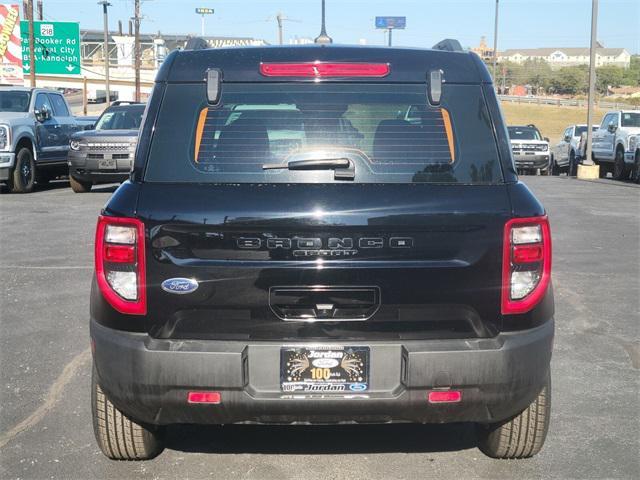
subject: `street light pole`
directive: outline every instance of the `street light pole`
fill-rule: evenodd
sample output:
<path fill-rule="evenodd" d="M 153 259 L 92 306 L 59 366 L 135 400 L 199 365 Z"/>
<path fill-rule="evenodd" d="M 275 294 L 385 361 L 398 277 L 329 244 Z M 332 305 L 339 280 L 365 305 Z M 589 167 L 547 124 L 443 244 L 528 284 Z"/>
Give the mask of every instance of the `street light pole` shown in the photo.
<path fill-rule="evenodd" d="M 279 45 L 283 45 L 283 16 L 281 12 L 278 12 L 276 18 L 278 26 L 278 39 Z"/>
<path fill-rule="evenodd" d="M 493 79 L 495 84 L 496 80 L 497 66 L 497 50 L 498 28 L 498 24 L 499 4 L 499 0 L 496 0 L 495 10 L 494 33 L 493 57 Z"/>
<path fill-rule="evenodd" d="M 391 47 L 392 45 L 392 33 L 393 29 L 391 28 L 389 28 L 388 31 L 388 46 Z"/>
<path fill-rule="evenodd" d="M 585 157 L 583 160 L 583 165 L 594 165 L 592 158 L 592 128 L 595 96 L 596 68 L 597 26 L 598 4 L 598 0 L 592 0 L 592 14 L 591 29 L 590 52 L 589 83 L 588 98 L 587 121 L 587 127 L 586 150 Z"/>
<path fill-rule="evenodd" d="M 111 97 L 110 92 L 110 61 L 108 41 L 109 37 L 108 16 L 108 7 L 112 5 L 106 0 L 98 1 L 98 5 L 102 5 L 103 9 L 104 29 L 103 52 L 104 61 L 105 65 L 105 80 L 106 102 L 106 106 L 109 106 Z"/>

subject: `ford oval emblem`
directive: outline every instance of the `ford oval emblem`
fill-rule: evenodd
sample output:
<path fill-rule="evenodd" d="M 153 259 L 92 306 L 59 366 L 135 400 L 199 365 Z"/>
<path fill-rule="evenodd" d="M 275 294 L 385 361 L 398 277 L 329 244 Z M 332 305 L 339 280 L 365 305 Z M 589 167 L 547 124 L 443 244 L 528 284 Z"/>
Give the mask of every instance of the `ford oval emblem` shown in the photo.
<path fill-rule="evenodd" d="M 367 389 L 367 385 L 362 383 L 353 383 L 349 385 L 350 390 L 355 391 L 363 391 Z"/>
<path fill-rule="evenodd" d="M 194 292 L 199 286 L 198 282 L 194 279 L 182 278 L 172 278 L 166 280 L 162 282 L 161 287 L 164 291 L 175 294 L 188 294 Z"/>
<path fill-rule="evenodd" d="M 312 361 L 312 363 L 314 367 L 325 368 L 333 368 L 339 365 L 339 363 L 337 359 L 329 358 L 317 358 Z"/>

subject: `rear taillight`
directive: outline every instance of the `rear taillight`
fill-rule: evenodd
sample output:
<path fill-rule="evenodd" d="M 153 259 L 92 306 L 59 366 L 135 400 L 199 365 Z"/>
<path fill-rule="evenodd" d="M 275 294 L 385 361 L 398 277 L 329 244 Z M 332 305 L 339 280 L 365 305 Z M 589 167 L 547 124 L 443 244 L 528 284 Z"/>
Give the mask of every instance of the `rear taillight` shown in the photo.
<path fill-rule="evenodd" d="M 389 74 L 390 70 L 389 64 L 385 63 L 373 63 L 325 62 L 316 61 L 318 62 L 273 63 L 260 63 L 260 72 L 263 76 L 274 77 L 313 77 L 317 78 L 328 77 L 384 77 Z"/>
<path fill-rule="evenodd" d="M 95 266 L 98 286 L 102 294 L 109 304 L 119 312 L 127 314 L 142 315 L 146 314 L 145 262 L 144 235 L 144 226 L 141 221 L 131 218 L 100 216 L 97 225 L 95 247 Z"/>
<path fill-rule="evenodd" d="M 518 218 L 510 220 L 505 224 L 504 233 L 501 314 L 514 314 L 525 313 L 538 304 L 545 294 L 550 281 L 551 269 L 551 240 L 549 224 L 546 216 L 527 218 Z"/>

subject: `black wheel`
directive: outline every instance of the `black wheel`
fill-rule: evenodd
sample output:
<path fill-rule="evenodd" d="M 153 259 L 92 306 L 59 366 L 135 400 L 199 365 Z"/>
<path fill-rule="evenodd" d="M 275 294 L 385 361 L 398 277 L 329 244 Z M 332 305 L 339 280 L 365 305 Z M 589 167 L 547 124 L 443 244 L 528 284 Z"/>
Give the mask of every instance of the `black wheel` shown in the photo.
<path fill-rule="evenodd" d="M 558 176 L 560 172 L 560 169 L 557 164 L 554 157 L 552 155 L 551 160 L 551 166 L 550 171 L 551 169 L 551 175 L 556 176 Z"/>
<path fill-rule="evenodd" d="M 94 367 L 92 375 L 92 393 L 91 397 L 94 434 L 99 447 L 106 457 L 116 460 L 144 460 L 153 458 L 162 452 L 164 447 L 158 431 L 140 424 L 131 419 L 117 409 L 105 395 L 97 381 L 97 375 Z"/>
<path fill-rule="evenodd" d="M 624 160 L 624 151 L 619 148 L 616 151 L 614 163 L 613 174 L 613 178 L 616 180 L 624 180 L 628 176 L 628 172 Z"/>
<path fill-rule="evenodd" d="M 28 193 L 32 191 L 34 186 L 36 174 L 36 168 L 32 152 L 27 148 L 23 147 L 18 151 L 14 168 L 9 176 L 8 183 L 9 189 L 14 193 Z"/>
<path fill-rule="evenodd" d="M 551 392 L 550 377 L 548 377 L 545 385 L 535 400 L 522 412 L 508 421 L 487 426 L 480 426 L 478 430 L 480 450 L 489 457 L 501 459 L 518 459 L 532 457 L 540 451 L 545 441 L 549 426 L 550 420 Z"/>
<path fill-rule="evenodd" d="M 75 193 L 85 193 L 90 191 L 92 187 L 92 181 L 83 181 L 76 178 L 70 175 L 69 177 L 70 185 L 72 189 Z"/>
<path fill-rule="evenodd" d="M 635 154 L 634 161 L 634 180 L 636 183 L 640 183 L 640 150 L 637 150 Z"/>
<path fill-rule="evenodd" d="M 567 168 L 567 175 L 570 176 L 576 176 L 577 174 L 577 161 L 576 156 L 574 151 L 573 150 L 570 152 L 569 159 L 569 164 Z"/>

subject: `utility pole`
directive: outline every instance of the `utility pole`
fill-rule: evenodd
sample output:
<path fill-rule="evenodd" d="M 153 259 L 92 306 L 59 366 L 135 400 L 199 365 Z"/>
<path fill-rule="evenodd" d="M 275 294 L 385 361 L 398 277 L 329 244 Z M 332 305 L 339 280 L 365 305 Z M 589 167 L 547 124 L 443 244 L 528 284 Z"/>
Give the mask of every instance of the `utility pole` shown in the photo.
<path fill-rule="evenodd" d="M 135 101 L 138 102 L 140 101 L 140 75 L 141 59 L 139 31 L 140 23 L 140 0 L 135 0 L 134 27 L 134 58 L 135 80 Z"/>
<path fill-rule="evenodd" d="M 109 70 L 110 66 L 109 45 L 108 46 L 109 37 L 108 14 L 108 7 L 112 5 L 106 0 L 102 0 L 97 3 L 103 7 L 104 30 L 103 51 L 104 62 L 105 64 L 105 80 L 106 102 L 107 108 L 110 104 L 111 95 L 110 94 L 110 74 Z"/>
<path fill-rule="evenodd" d="M 598 6 L 598 0 L 592 0 L 592 14 L 591 29 L 590 52 L 589 81 L 587 119 L 587 127 L 586 150 L 585 157 L 583 160 L 583 165 L 579 165 L 578 170 L 578 176 L 584 178 L 582 174 L 586 174 L 586 170 L 581 171 L 580 167 L 586 166 L 591 167 L 597 167 L 592 160 L 592 129 L 594 109 L 596 73 L 597 26 Z M 599 171 L 595 171 L 595 178 L 597 178 Z M 592 178 L 590 175 L 585 178 Z"/>
<path fill-rule="evenodd" d="M 392 33 L 393 29 L 391 28 L 389 28 L 388 31 L 388 46 L 391 47 L 392 45 Z"/>
<path fill-rule="evenodd" d="M 498 33 L 498 24 L 499 4 L 499 0 L 496 0 L 495 10 L 494 33 L 493 57 L 493 79 L 495 84 L 496 79 L 497 67 L 497 55 Z"/>
<path fill-rule="evenodd" d="M 36 76 L 35 53 L 34 19 L 33 16 L 33 0 L 26 0 L 26 14 L 28 22 L 29 51 L 29 59 L 30 67 L 29 71 L 30 81 L 30 86 L 35 89 L 36 85 Z"/>
<path fill-rule="evenodd" d="M 37 20 L 39 21 L 43 21 L 43 0 L 37 0 L 36 6 L 37 16 Z"/>

